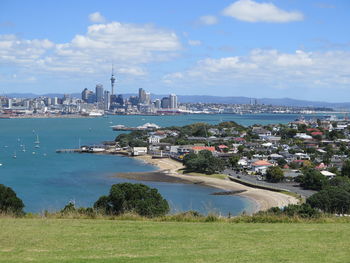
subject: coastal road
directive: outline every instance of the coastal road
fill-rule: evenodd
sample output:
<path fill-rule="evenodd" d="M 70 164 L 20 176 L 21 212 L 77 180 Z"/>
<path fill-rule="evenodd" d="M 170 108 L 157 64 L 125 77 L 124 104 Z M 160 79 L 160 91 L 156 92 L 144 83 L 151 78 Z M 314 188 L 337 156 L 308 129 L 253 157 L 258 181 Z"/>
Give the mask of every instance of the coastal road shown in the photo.
<path fill-rule="evenodd" d="M 256 176 L 243 174 L 241 173 L 237 173 L 233 170 L 227 168 L 224 172 L 225 174 L 230 175 L 236 178 L 241 177 L 238 179 L 254 184 L 262 186 L 266 186 L 274 188 L 283 189 L 296 193 L 306 198 L 311 196 L 312 195 L 318 191 L 309 190 L 306 190 L 301 187 L 296 183 L 292 182 L 288 183 L 271 183 L 264 181 L 259 181 Z"/>

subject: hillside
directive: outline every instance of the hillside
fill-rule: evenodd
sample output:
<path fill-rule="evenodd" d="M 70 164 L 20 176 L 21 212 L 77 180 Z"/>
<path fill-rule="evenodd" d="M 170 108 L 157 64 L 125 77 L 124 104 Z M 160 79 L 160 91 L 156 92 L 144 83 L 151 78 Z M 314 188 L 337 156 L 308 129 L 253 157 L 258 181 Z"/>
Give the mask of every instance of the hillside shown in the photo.
<path fill-rule="evenodd" d="M 84 219 L 22 219 L 0 218 L 0 262 L 119 262 L 265 262 L 348 262 L 350 255 L 349 249 L 350 245 L 350 224 L 334 223 L 295 223 L 291 224 L 279 223 L 272 224 L 234 223 L 213 222 L 207 223 L 163 222 L 145 221 L 96 220 Z"/>

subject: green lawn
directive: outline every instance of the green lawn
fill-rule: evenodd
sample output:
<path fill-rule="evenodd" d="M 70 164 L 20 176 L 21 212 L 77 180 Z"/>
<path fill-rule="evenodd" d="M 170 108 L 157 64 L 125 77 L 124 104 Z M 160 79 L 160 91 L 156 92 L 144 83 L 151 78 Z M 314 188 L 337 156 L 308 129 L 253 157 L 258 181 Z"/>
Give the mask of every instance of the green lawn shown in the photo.
<path fill-rule="evenodd" d="M 144 221 L 135 221 L 75 219 L 20 219 L 0 218 L 0 262 L 143 262 L 252 262 L 256 263 L 263 262 L 350 262 L 350 223 L 334 223 L 312 224 L 300 223 L 288 224 L 284 223 L 268 224 L 238 223 L 224 223 L 220 222 L 210 223 L 160 222 Z"/>

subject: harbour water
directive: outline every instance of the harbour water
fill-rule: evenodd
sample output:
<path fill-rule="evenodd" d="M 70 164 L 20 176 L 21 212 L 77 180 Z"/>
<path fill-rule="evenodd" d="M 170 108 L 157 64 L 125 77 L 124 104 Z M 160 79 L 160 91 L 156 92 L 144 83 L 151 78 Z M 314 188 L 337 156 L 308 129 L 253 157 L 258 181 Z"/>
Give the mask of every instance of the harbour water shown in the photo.
<path fill-rule="evenodd" d="M 80 145 L 98 143 L 108 140 L 113 140 L 120 132 L 112 131 L 110 126 L 120 124 L 127 126 L 138 126 L 150 121 L 162 127 L 171 126 L 180 126 L 196 122 L 206 122 L 212 124 L 231 120 L 243 125 L 278 123 L 286 123 L 295 119 L 300 116 L 294 115 L 263 114 L 259 115 L 223 115 L 192 115 L 170 116 L 108 116 L 108 118 L 54 119 L 0 119 L 0 173 L 0 183 L 12 187 L 25 204 L 25 212 L 57 211 L 70 201 L 74 201 L 77 206 L 91 206 L 102 195 L 107 194 L 112 184 L 129 181 L 125 179 L 111 177 L 118 172 L 131 172 L 152 171 L 156 168 L 131 158 L 119 156 L 82 154 L 56 154 L 55 150 L 61 148 L 76 148 Z M 235 215 L 252 209 L 253 204 L 249 199 L 235 196 L 209 195 L 218 190 L 209 187 L 187 184 L 180 184 L 153 182 L 141 182 L 158 189 L 171 205 L 172 212 L 178 212 L 192 209 L 204 213 L 212 212 Z M 40 148 L 35 148 L 37 137 L 40 141 Z"/>

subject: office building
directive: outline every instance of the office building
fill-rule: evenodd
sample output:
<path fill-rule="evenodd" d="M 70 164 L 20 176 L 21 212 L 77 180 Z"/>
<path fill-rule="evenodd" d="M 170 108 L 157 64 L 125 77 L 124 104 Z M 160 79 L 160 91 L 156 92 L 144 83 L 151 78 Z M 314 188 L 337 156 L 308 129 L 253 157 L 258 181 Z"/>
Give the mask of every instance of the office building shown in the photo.
<path fill-rule="evenodd" d="M 161 108 L 165 109 L 169 109 L 170 107 L 170 98 L 168 97 L 163 97 L 161 101 Z"/>
<path fill-rule="evenodd" d="M 177 103 L 177 96 L 174 94 L 170 94 L 169 98 L 170 102 L 170 108 L 172 109 L 176 109 L 178 108 Z"/>
<path fill-rule="evenodd" d="M 103 85 L 99 84 L 97 84 L 95 88 L 96 100 L 96 102 L 101 103 L 103 102 Z"/>

